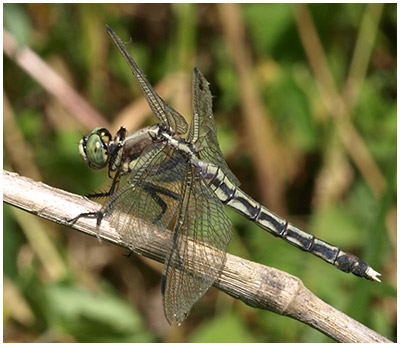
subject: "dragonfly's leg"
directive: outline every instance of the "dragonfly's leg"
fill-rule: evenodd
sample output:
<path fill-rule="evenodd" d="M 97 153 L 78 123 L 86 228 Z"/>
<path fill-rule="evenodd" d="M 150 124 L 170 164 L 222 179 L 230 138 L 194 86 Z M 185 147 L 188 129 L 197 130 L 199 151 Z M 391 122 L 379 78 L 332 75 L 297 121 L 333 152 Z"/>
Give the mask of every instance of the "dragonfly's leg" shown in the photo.
<path fill-rule="evenodd" d="M 101 193 L 96 193 L 88 194 L 84 195 L 85 197 L 90 199 L 103 198 L 108 197 L 112 195 L 110 192 L 99 192 Z"/>
<path fill-rule="evenodd" d="M 130 252 L 128 254 L 124 255 L 125 257 L 129 258 L 133 253 L 133 252 L 131 249 Z"/>
<path fill-rule="evenodd" d="M 108 197 L 113 195 L 114 193 L 115 192 L 120 180 L 120 175 L 118 171 L 117 173 L 116 173 L 109 191 L 107 192 L 96 193 L 90 194 L 85 195 L 85 197 L 90 198 L 88 199 L 101 198 Z"/>
<path fill-rule="evenodd" d="M 73 224 L 77 223 L 75 222 L 81 218 L 96 218 L 97 220 L 98 214 L 100 212 L 89 212 L 85 213 L 82 213 L 75 217 L 66 221 L 71 224 Z"/>
<path fill-rule="evenodd" d="M 166 196 L 174 199 L 177 200 L 179 199 L 179 195 L 171 191 L 158 186 L 156 186 L 149 184 L 147 184 L 143 186 L 143 190 L 147 192 L 161 208 L 161 211 L 159 215 L 153 220 L 153 224 L 155 224 L 159 222 L 166 212 L 168 207 L 167 204 L 158 194 L 162 194 Z"/>
<path fill-rule="evenodd" d="M 100 225 L 102 220 L 104 216 L 104 213 L 100 211 L 97 212 L 92 212 L 82 213 L 75 217 L 71 219 L 67 220 L 67 222 L 73 225 L 74 224 L 75 224 L 78 219 L 83 218 L 91 218 L 96 219 L 96 223 L 97 237 L 100 244 L 102 241 L 100 237 Z"/>
<path fill-rule="evenodd" d="M 160 206 L 161 210 L 160 214 L 153 220 L 153 224 L 157 224 L 161 219 L 165 213 L 167 209 L 167 205 L 163 199 L 156 193 L 152 192 L 148 192 L 151 196 L 157 203 Z"/>

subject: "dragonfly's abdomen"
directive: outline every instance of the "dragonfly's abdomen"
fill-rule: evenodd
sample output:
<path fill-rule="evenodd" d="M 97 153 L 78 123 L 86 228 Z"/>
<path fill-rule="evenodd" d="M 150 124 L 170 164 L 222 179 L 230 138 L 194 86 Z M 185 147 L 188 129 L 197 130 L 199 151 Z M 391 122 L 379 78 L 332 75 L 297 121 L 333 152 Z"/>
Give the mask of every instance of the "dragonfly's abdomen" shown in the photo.
<path fill-rule="evenodd" d="M 248 219 L 253 221 L 273 235 L 282 238 L 291 244 L 305 251 L 308 251 L 330 263 L 334 264 L 340 249 L 325 242 L 317 238 L 311 234 L 302 230 L 281 217 L 277 215 L 261 205 L 241 190 L 238 188 L 234 188 L 234 192 L 232 196 L 229 200 L 222 200 L 224 203 L 242 214 Z M 217 188 L 214 184 L 215 192 L 219 198 L 223 197 L 221 191 L 225 191 L 224 196 L 229 190 L 229 180 L 223 179 Z M 218 180 L 214 179 L 215 183 Z"/>
<path fill-rule="evenodd" d="M 311 234 L 302 230 L 281 217 L 277 215 L 261 205 L 236 186 L 235 186 L 218 166 L 202 161 L 198 161 L 194 164 L 199 170 L 202 176 L 208 183 L 211 188 L 221 201 L 243 215 L 248 219 L 255 222 L 262 228 L 266 230 L 272 234 L 285 240 L 289 243 L 305 251 L 307 251 L 335 266 L 339 269 L 345 272 L 351 272 L 356 275 L 372 280 L 381 281 L 376 277 L 380 274 L 376 272 L 366 263 L 354 255 L 346 252 L 337 247 L 317 238 Z"/>

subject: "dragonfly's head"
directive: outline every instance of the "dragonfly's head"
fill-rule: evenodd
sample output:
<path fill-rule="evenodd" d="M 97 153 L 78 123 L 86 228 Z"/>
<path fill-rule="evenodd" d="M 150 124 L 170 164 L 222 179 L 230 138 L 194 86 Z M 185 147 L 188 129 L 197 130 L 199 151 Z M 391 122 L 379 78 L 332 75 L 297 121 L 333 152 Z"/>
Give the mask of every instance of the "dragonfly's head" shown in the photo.
<path fill-rule="evenodd" d="M 108 151 L 110 143 L 112 139 L 110 132 L 106 129 L 101 127 L 97 127 L 88 136 L 84 136 L 81 140 L 79 144 L 79 153 L 83 160 L 88 164 L 90 168 L 95 169 L 99 169 L 104 168 L 107 164 L 109 156 L 109 152 Z"/>

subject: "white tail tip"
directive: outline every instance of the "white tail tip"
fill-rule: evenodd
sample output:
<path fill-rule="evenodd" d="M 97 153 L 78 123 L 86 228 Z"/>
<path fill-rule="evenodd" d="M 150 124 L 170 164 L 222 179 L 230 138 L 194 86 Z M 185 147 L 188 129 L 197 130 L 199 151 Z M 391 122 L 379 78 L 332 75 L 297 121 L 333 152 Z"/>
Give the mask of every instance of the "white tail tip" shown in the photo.
<path fill-rule="evenodd" d="M 368 268 L 365 273 L 366 273 L 367 276 L 373 280 L 378 282 L 382 282 L 381 281 L 378 277 L 382 275 L 381 274 L 377 272 L 370 267 L 368 267 Z"/>

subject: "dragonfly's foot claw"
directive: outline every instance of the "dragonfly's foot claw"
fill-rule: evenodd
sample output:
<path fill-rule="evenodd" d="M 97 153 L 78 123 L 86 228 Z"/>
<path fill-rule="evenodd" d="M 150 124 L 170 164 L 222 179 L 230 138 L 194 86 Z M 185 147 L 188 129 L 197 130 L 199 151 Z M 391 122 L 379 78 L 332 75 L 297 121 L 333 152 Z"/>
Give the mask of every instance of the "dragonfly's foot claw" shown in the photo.
<path fill-rule="evenodd" d="M 76 221 L 82 216 L 80 215 L 77 216 L 71 219 L 67 219 L 66 221 L 67 223 L 72 225 L 76 223 Z"/>
<path fill-rule="evenodd" d="M 133 254 L 133 252 L 131 249 L 130 252 L 127 254 L 122 256 L 124 256 L 128 258 Z"/>
<path fill-rule="evenodd" d="M 99 244 L 102 244 L 102 238 L 101 240 L 99 229 L 97 232 L 96 238 L 97 237 Z"/>

